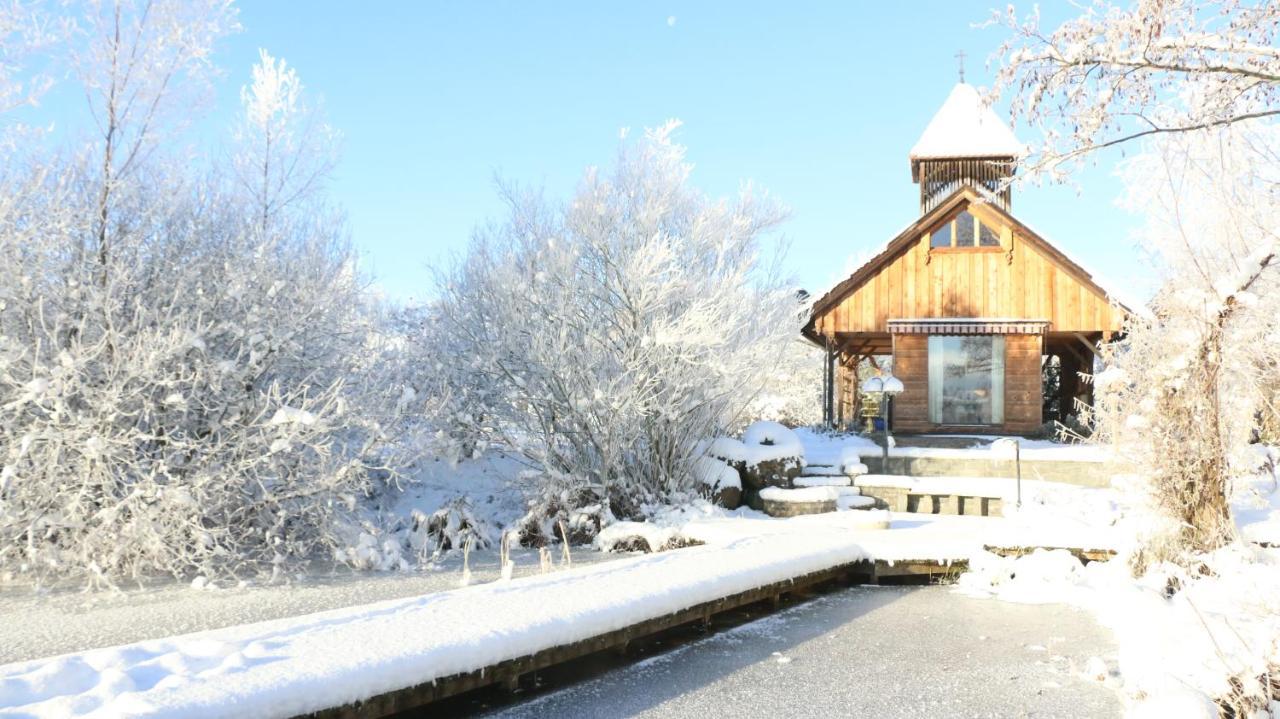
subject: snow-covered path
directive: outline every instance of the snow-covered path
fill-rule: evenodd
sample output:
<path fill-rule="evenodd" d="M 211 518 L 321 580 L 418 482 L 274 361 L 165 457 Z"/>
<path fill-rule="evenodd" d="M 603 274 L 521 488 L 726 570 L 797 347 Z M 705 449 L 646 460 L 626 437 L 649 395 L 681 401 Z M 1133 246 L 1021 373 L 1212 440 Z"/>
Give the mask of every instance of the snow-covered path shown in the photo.
<path fill-rule="evenodd" d="M 857 587 L 835 593 L 496 713 L 509 718 L 558 716 L 707 718 L 821 716 L 908 717 L 977 716 L 1096 717 L 1120 716 L 1118 696 L 1097 680 L 1084 677 L 1081 670 L 1090 658 L 1114 653 L 1111 637 L 1088 614 L 1064 605 L 1020 605 L 969 599 L 942 587 Z"/>

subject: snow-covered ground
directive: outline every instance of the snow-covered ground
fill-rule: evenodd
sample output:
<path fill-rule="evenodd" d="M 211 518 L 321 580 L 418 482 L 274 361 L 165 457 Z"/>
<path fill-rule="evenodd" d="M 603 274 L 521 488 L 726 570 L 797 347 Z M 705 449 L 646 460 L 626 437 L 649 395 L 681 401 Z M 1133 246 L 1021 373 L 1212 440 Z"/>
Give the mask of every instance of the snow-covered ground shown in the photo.
<path fill-rule="evenodd" d="M 1087 609 L 1115 634 L 1119 647 L 1119 667 L 1129 717 L 1219 717 L 1216 701 L 1240 689 L 1255 696 L 1267 695 L 1258 679 L 1280 667 L 1280 550 L 1266 546 L 1280 536 L 1280 496 L 1275 477 L 1262 473 L 1250 484 L 1237 488 L 1230 504 L 1243 541 L 1201 557 L 1201 571 L 1194 573 L 1168 563 L 1149 568 L 1139 579 L 1132 576 L 1123 545 L 1133 542 L 1132 517 L 1119 519 L 1111 534 L 1123 546 L 1120 560 L 1083 566 L 1065 551 L 1041 551 L 1012 560 L 980 551 L 970 559 L 970 571 L 960 577 L 959 590 L 970 595 L 1023 603 L 1063 602 Z M 1271 713 L 1280 713 L 1280 702 L 1272 702 Z M 1033 522 L 1042 508 L 1025 517 Z"/>
<path fill-rule="evenodd" d="M 874 558 L 893 560 L 962 558 L 981 550 L 985 534 L 1004 524 L 1000 518 L 894 515 L 893 530 L 861 530 L 857 510 L 775 521 L 748 510 L 729 513 L 704 505 L 669 514 L 663 522 L 704 545 L 520 579 L 115 647 L 0 666 L 0 705 L 33 717 L 78 716 L 98 710 L 147 716 L 289 716 L 332 706 L 569 643 L 733 593 L 856 560 Z"/>
<path fill-rule="evenodd" d="M 1230 693 L 1229 677 L 1235 676 L 1251 680 L 1267 672 L 1267 658 L 1278 659 L 1275 641 L 1280 635 L 1280 551 L 1230 547 L 1207 559 L 1216 575 L 1195 578 L 1171 567 L 1163 567 L 1135 581 L 1122 561 L 1082 565 L 1066 552 L 1038 552 L 1015 560 L 987 554 L 975 555 L 969 572 L 961 576 L 958 592 L 1022 603 L 1068 603 L 1087 609 L 1115 634 L 1120 648 L 1119 667 L 1131 717 L 1218 717 L 1218 711 L 1212 700 Z M 1180 590 L 1170 598 L 1166 594 L 1167 581 L 1178 581 Z"/>
<path fill-rule="evenodd" d="M 1214 562 L 1230 571 L 1165 601 L 1160 586 L 1131 581 L 1121 562 L 1083 567 L 1065 552 L 1039 554 L 1013 561 L 984 553 L 984 545 L 1068 547 L 1123 550 L 1128 542 L 1117 491 L 1024 481 L 1022 506 L 1006 503 L 1005 518 L 882 513 L 891 528 L 878 530 L 859 509 L 779 520 L 748 509 L 725 511 L 704 502 L 664 511 L 648 523 L 620 523 L 606 530 L 598 546 L 639 536 L 652 547 L 702 543 L 674 551 L 621 557 L 616 561 L 536 574 L 533 554 L 517 558 L 529 576 L 477 585 L 501 574 L 483 551 L 473 556 L 471 587 L 451 588 L 460 578 L 455 564 L 435 575 L 383 575 L 385 584 L 300 583 L 252 609 L 255 589 L 181 590 L 151 606 L 172 608 L 194 595 L 190 610 L 199 615 L 206 596 L 210 615 L 235 620 L 273 619 L 173 636 L 158 635 L 222 625 L 178 617 L 155 633 L 124 635 L 139 642 L 97 649 L 111 634 L 88 632 L 85 644 L 51 644 L 47 652 L 71 652 L 0 666 L 0 709 L 32 717 L 67 717 L 98 713 L 149 716 L 288 716 L 333 706 L 577 641 L 740 591 L 857 560 L 973 562 L 961 585 L 966 594 L 1025 602 L 1065 602 L 1093 610 L 1120 638 L 1119 664 L 1128 698 L 1134 706 L 1165 708 L 1150 697 L 1203 698 L 1214 695 L 1225 674 L 1193 663 L 1241 661 L 1267 653 L 1247 642 L 1279 635 L 1280 559 L 1262 550 L 1253 564 L 1225 553 Z M 521 509 L 506 480 L 512 469 L 478 462 L 441 470 L 439 479 L 399 498 L 393 511 L 426 511 L 458 492 L 450 473 L 467 474 L 473 506 L 490 508 L 484 521 L 497 524 Z M 1243 532 L 1271 532 L 1280 517 L 1274 494 L 1261 487 L 1237 498 Z M 865 439 L 804 434 L 806 461 L 837 466 Z M 107 599 L 68 627 L 90 628 L 96 619 L 148 616 L 147 602 L 124 599 L 113 609 Z M 51 625 L 38 599 L 29 599 L 22 620 Z M 968 479 L 927 478 L 931 491 L 961 490 Z M 1243 626 L 1252 639 L 1237 639 L 1242 651 L 1215 654 Z M 1168 669 L 1152 670 L 1153 652 L 1173 652 Z M 1204 624 L 1203 636 L 1184 641 L 1192 616 Z M 24 633 L 19 656 L 32 657 L 33 633 Z M 296 617 L 291 613 L 337 607 Z"/>

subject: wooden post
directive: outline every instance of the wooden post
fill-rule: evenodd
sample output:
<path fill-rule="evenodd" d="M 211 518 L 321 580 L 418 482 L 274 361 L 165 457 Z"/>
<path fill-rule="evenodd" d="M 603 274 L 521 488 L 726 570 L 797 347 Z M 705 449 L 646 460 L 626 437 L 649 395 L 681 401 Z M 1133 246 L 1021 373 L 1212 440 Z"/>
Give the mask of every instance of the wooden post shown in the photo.
<path fill-rule="evenodd" d="M 823 374 L 822 379 L 822 411 L 823 415 L 822 420 L 824 425 L 828 425 L 830 421 L 829 384 L 829 372 L 830 342 L 830 338 L 824 338 L 824 363 L 822 369 Z"/>
<path fill-rule="evenodd" d="M 828 426 L 834 426 L 835 422 L 834 391 L 834 352 L 831 340 L 828 336 L 826 340 L 826 360 L 824 366 L 824 423 Z"/>

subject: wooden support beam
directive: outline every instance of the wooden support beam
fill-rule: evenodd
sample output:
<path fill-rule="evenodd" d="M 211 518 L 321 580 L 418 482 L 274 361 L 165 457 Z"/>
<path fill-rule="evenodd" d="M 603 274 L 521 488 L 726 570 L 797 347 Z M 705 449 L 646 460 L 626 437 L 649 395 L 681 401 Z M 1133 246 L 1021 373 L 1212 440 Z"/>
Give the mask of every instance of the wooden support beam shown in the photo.
<path fill-rule="evenodd" d="M 1091 365 L 1091 360 L 1082 353 L 1071 343 L 1067 342 L 1060 345 L 1061 348 L 1067 352 L 1080 363 L 1082 367 Z"/>
<path fill-rule="evenodd" d="M 1086 349 L 1087 349 L 1091 358 L 1098 355 L 1098 348 L 1081 333 L 1073 333 L 1072 336 Z M 1091 367 L 1093 362 L 1086 363 Z"/>

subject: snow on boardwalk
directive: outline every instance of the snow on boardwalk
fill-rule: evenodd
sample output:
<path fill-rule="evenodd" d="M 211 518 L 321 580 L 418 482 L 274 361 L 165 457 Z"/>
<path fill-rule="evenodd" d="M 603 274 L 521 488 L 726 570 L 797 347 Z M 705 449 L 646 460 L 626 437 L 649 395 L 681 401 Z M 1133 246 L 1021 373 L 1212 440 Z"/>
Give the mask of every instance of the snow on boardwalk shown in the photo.
<path fill-rule="evenodd" d="M 332 707 L 572 643 L 758 587 L 861 560 L 964 559 L 980 549 L 984 535 L 1004 521 L 992 518 L 895 515 L 899 530 L 854 530 L 855 513 L 845 512 L 780 521 L 742 517 L 704 518 L 686 525 L 686 532 L 708 544 L 534 577 L 193 634 L 0 666 L 0 712 L 36 717 L 68 717 L 90 715 L 169 717 L 291 716 Z"/>

